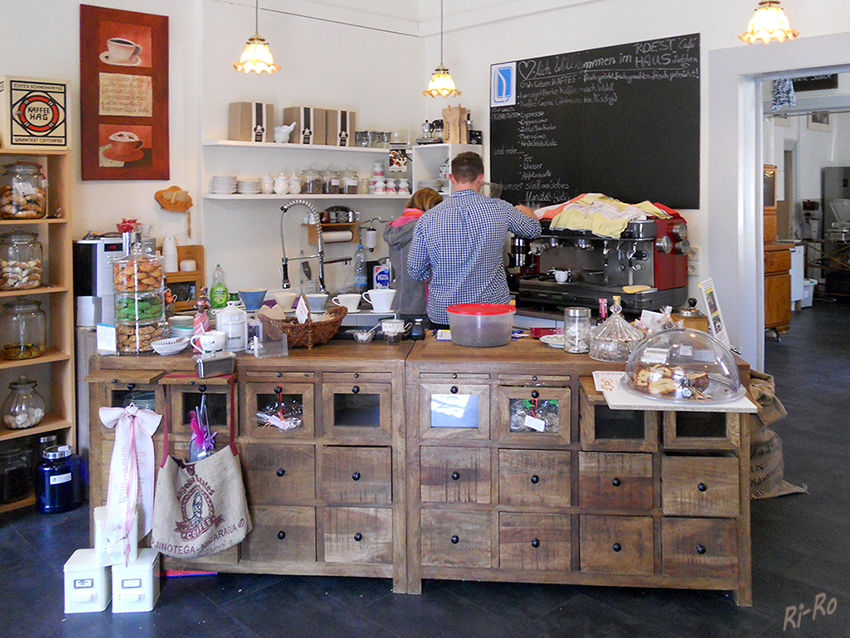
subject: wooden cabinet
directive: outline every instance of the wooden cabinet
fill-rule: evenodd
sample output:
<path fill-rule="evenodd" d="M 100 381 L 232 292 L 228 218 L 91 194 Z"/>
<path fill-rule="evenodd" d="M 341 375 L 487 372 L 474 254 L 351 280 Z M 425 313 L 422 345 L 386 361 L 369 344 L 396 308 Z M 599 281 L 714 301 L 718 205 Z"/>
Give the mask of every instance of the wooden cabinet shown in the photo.
<path fill-rule="evenodd" d="M 791 313 L 791 278 L 790 274 L 791 258 L 790 252 L 791 244 L 778 242 L 765 244 L 764 250 L 765 294 L 765 328 L 773 330 L 778 334 L 786 333 L 790 329 Z"/>
<path fill-rule="evenodd" d="M 39 301 L 48 318 L 47 325 L 46 352 L 38 357 L 26 359 L 0 359 L 0 403 L 8 395 L 8 383 L 25 374 L 38 382 L 37 390 L 45 402 L 45 415 L 38 425 L 23 429 L 10 429 L 0 422 L 0 446 L 21 444 L 27 447 L 35 438 L 48 434 L 57 434 L 60 441 L 76 447 L 74 313 L 71 223 L 73 208 L 71 200 L 72 162 L 70 151 L 8 149 L 0 149 L 0 164 L 13 163 L 19 159 L 40 164 L 47 178 L 46 201 L 47 216 L 40 219 L 0 220 L 0 233 L 9 233 L 17 229 L 37 234 L 42 247 L 42 285 L 36 288 L 0 290 L 0 304 L 10 303 L 20 297 Z M 34 504 L 35 498 L 31 495 L 19 501 L 0 505 L 0 513 Z"/>

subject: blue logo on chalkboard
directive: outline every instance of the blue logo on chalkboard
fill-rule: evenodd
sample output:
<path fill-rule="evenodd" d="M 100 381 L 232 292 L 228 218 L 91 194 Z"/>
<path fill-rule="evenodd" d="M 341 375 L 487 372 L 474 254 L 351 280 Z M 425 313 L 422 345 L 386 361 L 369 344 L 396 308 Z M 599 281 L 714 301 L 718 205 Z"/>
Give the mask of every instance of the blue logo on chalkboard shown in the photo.
<path fill-rule="evenodd" d="M 491 66 L 491 107 L 498 106 L 505 106 L 514 105 L 516 100 L 516 62 L 501 64 Z"/>

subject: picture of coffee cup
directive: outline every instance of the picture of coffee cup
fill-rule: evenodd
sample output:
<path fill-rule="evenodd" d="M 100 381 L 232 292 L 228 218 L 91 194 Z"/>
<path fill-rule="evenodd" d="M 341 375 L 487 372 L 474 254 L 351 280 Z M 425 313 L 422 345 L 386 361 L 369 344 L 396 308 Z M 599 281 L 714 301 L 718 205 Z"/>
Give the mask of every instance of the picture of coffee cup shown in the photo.
<path fill-rule="evenodd" d="M 391 309 L 392 302 L 396 292 L 394 289 L 372 289 L 363 293 L 363 298 L 372 305 L 374 311 L 379 312 L 389 312 Z"/>
<path fill-rule="evenodd" d="M 143 141 L 134 133 L 130 131 L 119 131 L 109 136 L 112 154 L 118 156 L 129 156 L 142 147 Z"/>
<path fill-rule="evenodd" d="M 110 63 L 130 63 L 141 51 L 142 47 L 134 42 L 124 38 L 116 37 L 107 39 L 107 46 Z"/>

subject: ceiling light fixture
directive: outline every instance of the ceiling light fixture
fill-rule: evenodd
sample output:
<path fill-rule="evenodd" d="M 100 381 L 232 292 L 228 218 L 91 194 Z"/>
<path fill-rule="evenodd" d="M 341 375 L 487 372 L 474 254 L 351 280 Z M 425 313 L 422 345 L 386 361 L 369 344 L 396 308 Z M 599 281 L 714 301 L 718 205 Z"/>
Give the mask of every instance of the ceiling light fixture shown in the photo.
<path fill-rule="evenodd" d="M 435 70 L 429 83 L 427 90 L 423 91 L 423 96 L 438 97 L 453 97 L 462 94 L 457 89 L 449 71 L 443 64 L 443 0 L 441 0 L 440 5 L 440 64 Z"/>
<path fill-rule="evenodd" d="M 798 30 L 791 29 L 789 21 L 780 5 L 779 0 L 760 0 L 758 8 L 749 23 L 747 31 L 739 36 L 742 41 L 752 44 L 758 39 L 767 45 L 772 39 L 783 43 L 787 39 L 795 39 L 799 34 Z"/>
<path fill-rule="evenodd" d="M 255 9 L 255 34 L 248 39 L 245 50 L 242 54 L 239 62 L 233 63 L 233 68 L 237 71 L 241 71 L 247 74 L 252 71 L 258 74 L 265 72 L 271 74 L 279 71 L 281 67 L 277 64 L 275 64 L 267 43 L 265 39 L 260 36 L 258 32 L 258 4 L 259 0 L 256 0 Z"/>

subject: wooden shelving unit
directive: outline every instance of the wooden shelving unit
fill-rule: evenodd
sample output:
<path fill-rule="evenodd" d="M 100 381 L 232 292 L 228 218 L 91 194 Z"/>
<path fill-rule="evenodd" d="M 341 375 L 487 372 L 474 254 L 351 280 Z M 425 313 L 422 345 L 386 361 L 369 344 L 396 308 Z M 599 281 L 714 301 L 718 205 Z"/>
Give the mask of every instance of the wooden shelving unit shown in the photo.
<path fill-rule="evenodd" d="M 0 443 L 50 433 L 57 433 L 64 442 L 76 448 L 74 328 L 74 309 L 72 269 L 71 204 L 72 165 L 70 151 L 0 149 L 0 164 L 12 163 L 18 159 L 36 162 L 42 166 L 48 179 L 47 196 L 47 217 L 34 220 L 0 220 L 0 233 L 6 233 L 22 227 L 37 234 L 43 248 L 44 261 L 43 286 L 34 289 L 0 291 L 0 304 L 8 303 L 21 296 L 36 296 L 48 317 L 47 353 L 34 359 L 13 361 L 0 358 L 0 403 L 8 394 L 7 383 L 20 373 L 41 378 L 47 377 L 47 382 L 39 382 L 37 389 L 45 401 L 47 413 L 39 425 L 24 430 L 11 430 L 0 426 Z M 34 498 L 30 496 L 22 500 L 0 506 L 0 512 L 13 510 L 33 504 Z"/>

